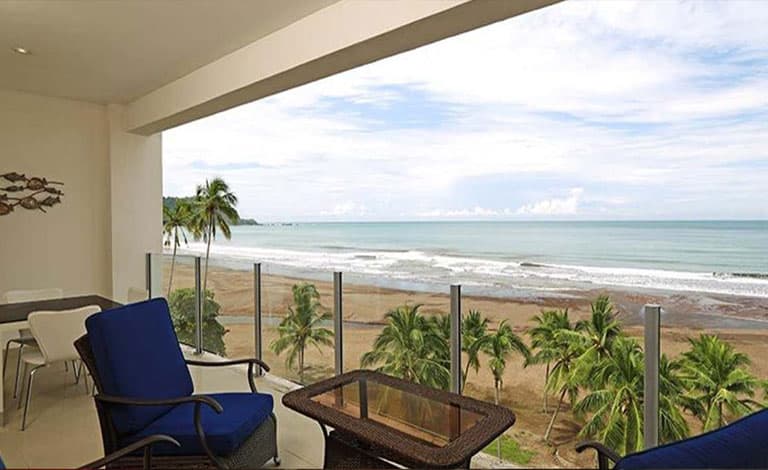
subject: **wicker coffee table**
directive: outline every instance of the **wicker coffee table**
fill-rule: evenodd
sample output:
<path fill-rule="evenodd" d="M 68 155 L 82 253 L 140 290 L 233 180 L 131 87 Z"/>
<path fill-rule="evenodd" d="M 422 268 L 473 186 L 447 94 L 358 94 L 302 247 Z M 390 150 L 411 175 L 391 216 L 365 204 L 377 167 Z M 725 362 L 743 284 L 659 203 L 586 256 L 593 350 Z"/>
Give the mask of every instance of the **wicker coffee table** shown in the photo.
<path fill-rule="evenodd" d="M 372 371 L 357 370 L 329 379 L 286 394 L 282 401 L 285 406 L 318 421 L 325 436 L 325 468 L 394 468 L 393 463 L 407 467 L 426 468 L 468 468 L 472 457 L 516 422 L 514 414 L 506 408 L 474 399 L 412 383 Z M 328 426 L 334 429 L 328 433 Z"/>

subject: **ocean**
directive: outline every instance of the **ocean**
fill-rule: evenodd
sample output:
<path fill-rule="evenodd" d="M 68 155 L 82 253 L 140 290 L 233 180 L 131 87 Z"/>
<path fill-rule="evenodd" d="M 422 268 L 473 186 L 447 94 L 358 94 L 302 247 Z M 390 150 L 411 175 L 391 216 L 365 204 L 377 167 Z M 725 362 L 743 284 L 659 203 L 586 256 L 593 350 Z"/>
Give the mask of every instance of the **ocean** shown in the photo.
<path fill-rule="evenodd" d="M 212 263 L 235 268 L 246 268 L 253 262 L 263 262 L 265 271 L 317 279 L 329 278 L 331 271 L 342 271 L 350 282 L 370 283 L 384 287 L 413 288 L 421 290 L 446 290 L 449 284 L 461 284 L 472 293 L 494 295 L 566 295 L 570 291 L 604 287 L 631 289 L 654 289 L 768 297 L 768 221 L 672 221 L 548 222 L 411 222 L 301 223 L 285 225 L 239 226 L 232 228 L 232 239 L 217 238 L 212 247 Z M 204 253 L 204 244 L 194 242 L 180 251 L 186 253 Z"/>

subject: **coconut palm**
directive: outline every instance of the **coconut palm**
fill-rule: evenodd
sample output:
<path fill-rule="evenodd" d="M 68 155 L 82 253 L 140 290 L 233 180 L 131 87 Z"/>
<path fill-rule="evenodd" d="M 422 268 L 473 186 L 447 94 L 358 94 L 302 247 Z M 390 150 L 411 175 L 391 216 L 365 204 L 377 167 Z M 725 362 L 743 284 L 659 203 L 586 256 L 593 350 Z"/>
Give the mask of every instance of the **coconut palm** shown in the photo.
<path fill-rule="evenodd" d="M 552 349 L 555 353 L 545 389 L 545 393 L 556 393 L 558 397 L 557 406 L 553 412 L 544 435 L 544 440 L 548 441 L 564 401 L 567 395 L 571 404 L 575 404 L 581 382 L 580 377 L 575 373 L 578 359 L 583 355 L 588 346 L 588 341 L 585 336 L 575 331 L 575 326 L 571 325 L 570 321 L 565 321 L 554 333 Z"/>
<path fill-rule="evenodd" d="M 489 366 L 494 378 L 495 402 L 498 406 L 500 399 L 500 392 L 503 385 L 503 376 L 507 363 L 508 357 L 514 352 L 521 354 L 527 360 L 530 356 L 530 352 L 528 348 L 522 340 L 512 329 L 505 320 L 501 322 L 497 330 L 490 333 L 487 340 L 484 345 L 484 350 L 489 356 Z M 497 439 L 497 451 L 499 460 L 501 460 L 501 440 Z"/>
<path fill-rule="evenodd" d="M 678 360 L 671 360 L 663 353 L 659 365 L 659 437 L 662 444 L 682 439 L 689 436 L 690 430 L 682 412 L 684 405 L 684 394 L 686 390 L 686 385 L 682 373 L 682 363 Z"/>
<path fill-rule="evenodd" d="M 207 243 L 203 285 L 203 292 L 206 288 L 211 243 L 216 237 L 218 228 L 227 240 L 231 238 L 230 224 L 237 222 L 239 215 L 235 207 L 238 201 L 236 196 L 231 192 L 227 183 L 222 178 L 215 178 L 211 181 L 206 180 L 205 184 L 197 186 L 194 204 L 195 215 L 193 221 L 193 233 L 197 239 L 201 238 Z"/>
<path fill-rule="evenodd" d="M 467 362 L 462 379 L 462 391 L 466 385 L 470 368 L 477 374 L 480 368 L 480 354 L 484 346 L 488 340 L 488 326 L 489 320 L 482 316 L 481 312 L 477 310 L 469 310 L 468 314 L 462 319 L 461 332 L 462 351 L 467 355 Z"/>
<path fill-rule="evenodd" d="M 643 449 L 644 366 L 642 349 L 635 339 L 622 337 L 616 339 L 611 345 L 610 355 L 605 356 L 591 371 L 598 376 L 594 382 L 604 385 L 589 391 L 574 407 L 574 411 L 580 415 L 591 413 L 579 435 L 597 439 L 622 455 Z M 660 367 L 660 394 L 663 398 L 660 402 L 660 436 L 663 441 L 674 441 L 687 437 L 688 429 L 677 402 L 671 394 L 679 391 L 680 380 L 673 374 L 676 368 L 665 356 Z"/>
<path fill-rule="evenodd" d="M 186 201 L 178 200 L 173 208 L 166 206 L 163 207 L 163 231 L 166 236 L 164 242 L 165 246 L 173 245 L 172 262 L 169 277 L 168 290 L 167 297 L 170 298 L 174 273 L 177 248 L 181 245 L 181 241 L 187 245 L 187 239 L 186 230 L 190 224 L 192 212 L 190 204 Z"/>
<path fill-rule="evenodd" d="M 299 381 L 304 384 L 305 358 L 305 350 L 307 346 L 314 345 L 319 351 L 321 346 L 333 346 L 333 332 L 329 329 L 322 326 L 323 322 L 331 320 L 332 316 L 330 312 L 322 307 L 319 294 L 315 286 L 309 283 L 300 283 L 292 286 L 293 306 L 288 308 L 288 314 L 280 323 L 278 327 L 278 338 L 272 341 L 270 348 L 278 355 L 287 350 L 286 365 L 293 370 L 298 366 Z"/>
<path fill-rule="evenodd" d="M 607 295 L 600 295 L 591 305 L 591 314 L 589 319 L 578 322 L 576 326 L 577 332 L 568 334 L 579 334 L 585 338 L 587 342 L 583 352 L 576 362 L 574 372 L 576 381 L 582 385 L 597 388 L 601 388 L 604 384 L 592 382 L 600 379 L 600 374 L 593 374 L 593 368 L 611 354 L 613 341 L 622 336 L 621 325 L 617 319 L 611 301 Z"/>
<path fill-rule="evenodd" d="M 744 354 L 735 351 L 731 345 L 714 335 L 701 334 L 698 338 L 689 339 L 691 349 L 683 354 L 682 367 L 686 384 L 689 390 L 687 395 L 686 406 L 702 423 L 705 430 L 715 429 L 726 424 L 729 416 L 740 417 L 750 412 L 759 404 L 753 399 L 755 388 L 761 385 L 760 381 L 750 374 L 746 368 L 750 363 L 749 358 Z"/>
<path fill-rule="evenodd" d="M 543 395 L 543 410 L 546 414 L 548 406 L 548 393 L 546 386 L 549 379 L 551 363 L 561 354 L 561 346 L 556 337 L 556 333 L 561 330 L 573 330 L 568 315 L 568 308 L 564 310 L 552 310 L 542 311 L 540 315 L 533 316 L 532 320 L 536 325 L 529 329 L 527 332 L 531 339 L 531 349 L 536 351 L 531 357 L 526 366 L 532 364 L 545 364 L 545 374 L 544 381 L 545 385 Z"/>
<path fill-rule="evenodd" d="M 386 315 L 387 324 L 374 342 L 372 350 L 364 354 L 361 359 L 361 367 L 376 366 L 376 370 L 411 381 L 447 390 L 450 380 L 449 360 L 446 366 L 448 342 L 445 336 L 443 321 L 426 317 L 419 312 L 421 305 L 409 305 L 405 304 L 389 311 Z"/>

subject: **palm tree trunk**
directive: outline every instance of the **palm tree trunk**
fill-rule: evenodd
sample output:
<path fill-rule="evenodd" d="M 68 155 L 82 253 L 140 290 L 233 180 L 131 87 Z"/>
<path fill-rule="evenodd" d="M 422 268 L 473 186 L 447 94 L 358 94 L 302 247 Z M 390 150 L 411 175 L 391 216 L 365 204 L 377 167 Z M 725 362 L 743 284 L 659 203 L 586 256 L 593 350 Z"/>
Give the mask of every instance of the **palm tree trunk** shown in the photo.
<path fill-rule="evenodd" d="M 546 413 L 548 412 L 548 399 L 547 384 L 550 373 L 550 364 L 549 360 L 546 364 L 545 377 L 545 381 L 543 395 L 543 412 Z"/>
<path fill-rule="evenodd" d="M 465 369 L 464 374 L 462 380 L 462 384 L 461 391 L 463 392 L 465 388 L 468 376 L 470 365 L 468 360 Z"/>
<path fill-rule="evenodd" d="M 498 380 L 495 380 L 495 404 L 499 406 L 500 396 L 500 388 Z M 501 449 L 501 437 L 500 435 L 497 439 L 497 456 L 500 462 L 502 460 Z"/>
<path fill-rule="evenodd" d="M 302 385 L 304 384 L 304 350 L 302 347 L 299 352 L 299 380 Z"/>
<path fill-rule="evenodd" d="M 172 285 L 173 277 L 175 266 L 175 260 L 177 248 L 176 241 L 176 236 L 174 239 L 174 245 L 172 257 L 172 263 L 170 271 L 169 278 L 168 292 L 167 296 L 169 299 L 172 289 Z"/>
<path fill-rule="evenodd" d="M 544 438 L 545 441 L 548 441 L 552 431 L 556 419 L 559 412 L 566 393 L 568 388 L 563 387 L 557 406 L 548 425 Z"/>
<path fill-rule="evenodd" d="M 204 299 L 205 298 L 205 294 L 207 287 L 207 279 L 209 259 L 210 249 L 212 238 L 212 225 L 209 224 L 208 230 L 207 241 L 206 255 L 205 262 L 204 274 L 203 289 L 202 293 Z"/>

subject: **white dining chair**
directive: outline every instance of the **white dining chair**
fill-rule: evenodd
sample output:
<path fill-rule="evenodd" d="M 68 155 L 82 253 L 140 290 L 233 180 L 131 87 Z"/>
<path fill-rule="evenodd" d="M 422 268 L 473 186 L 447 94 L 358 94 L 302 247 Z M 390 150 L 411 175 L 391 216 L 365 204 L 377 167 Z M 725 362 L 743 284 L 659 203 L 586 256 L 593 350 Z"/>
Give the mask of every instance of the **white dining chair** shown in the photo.
<path fill-rule="evenodd" d="M 40 311 L 30 313 L 28 319 L 32 333 L 38 344 L 38 349 L 26 348 L 22 355 L 23 369 L 23 375 L 26 380 L 26 395 L 21 426 L 21 430 L 25 430 L 28 411 L 31 400 L 33 381 L 36 372 L 41 368 L 55 363 L 80 360 L 74 345 L 75 341 L 86 333 L 85 322 L 86 318 L 102 310 L 97 304 L 70 310 L 52 311 Z M 84 380 L 86 392 L 88 392 L 87 380 Z M 29 366 L 33 367 L 27 372 Z"/>
<path fill-rule="evenodd" d="M 36 289 L 12 290 L 5 292 L 2 298 L 3 303 L 15 303 L 64 298 L 62 288 L 46 288 L 44 289 Z M 15 381 L 13 393 L 13 399 L 17 398 L 21 358 L 22 351 L 25 346 L 32 347 L 37 347 L 29 329 L 20 329 L 18 337 L 11 338 L 6 342 L 3 354 L 3 374 L 5 374 L 9 352 L 11 344 L 18 344 L 19 346 L 15 375 Z"/>

